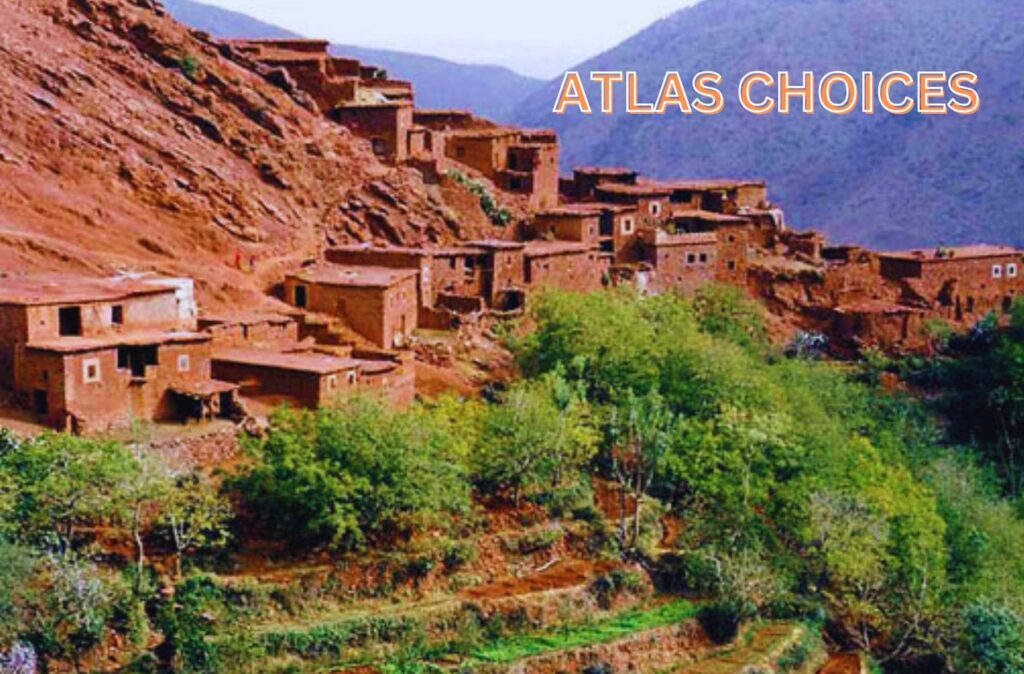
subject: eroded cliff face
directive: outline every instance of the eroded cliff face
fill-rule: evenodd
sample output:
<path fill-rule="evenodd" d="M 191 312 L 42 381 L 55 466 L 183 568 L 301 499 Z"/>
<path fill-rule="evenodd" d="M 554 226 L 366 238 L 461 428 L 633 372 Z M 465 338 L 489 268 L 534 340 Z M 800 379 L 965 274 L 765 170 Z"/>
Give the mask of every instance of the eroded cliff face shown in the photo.
<path fill-rule="evenodd" d="M 264 301 L 264 291 L 283 271 L 333 243 L 371 240 L 411 245 L 493 235 L 470 199 L 448 205 L 440 188 L 426 185 L 416 171 L 381 165 L 364 142 L 323 117 L 283 73 L 261 67 L 170 18 L 157 3 L 146 0 L 6 0 L 0 4 L 0 272 L 58 270 L 107 274 L 124 268 L 196 277 L 200 300 L 211 306 Z"/>

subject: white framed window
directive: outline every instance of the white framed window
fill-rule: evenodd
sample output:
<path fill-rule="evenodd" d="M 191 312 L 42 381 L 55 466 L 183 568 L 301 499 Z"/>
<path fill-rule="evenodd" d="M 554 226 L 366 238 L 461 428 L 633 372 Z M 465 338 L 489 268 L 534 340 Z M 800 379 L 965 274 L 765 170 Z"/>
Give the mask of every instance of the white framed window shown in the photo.
<path fill-rule="evenodd" d="M 622 222 L 622 232 L 627 235 L 633 233 L 634 229 L 634 222 L 632 218 L 625 218 Z"/>
<path fill-rule="evenodd" d="M 347 380 L 349 385 L 355 385 L 357 376 L 355 371 L 350 371 L 347 375 Z"/>
<path fill-rule="evenodd" d="M 91 358 L 83 361 L 83 381 L 87 384 L 100 382 L 102 378 L 100 360 L 97 358 Z"/>
<path fill-rule="evenodd" d="M 1002 265 L 996 264 L 998 265 L 993 265 L 992 270 L 992 277 L 997 279 L 1002 277 L 1003 273 L 1003 269 Z"/>
<path fill-rule="evenodd" d="M 190 356 L 187 354 L 182 354 L 177 357 L 177 368 L 178 372 L 188 372 L 190 369 Z"/>
<path fill-rule="evenodd" d="M 660 216 L 662 209 L 662 204 L 659 202 L 651 202 L 649 206 L 649 211 L 651 215 L 656 216 Z"/>
<path fill-rule="evenodd" d="M 1016 263 L 1009 263 L 1006 267 L 1006 276 L 1009 278 L 1016 278 L 1018 275 L 1018 267 Z"/>

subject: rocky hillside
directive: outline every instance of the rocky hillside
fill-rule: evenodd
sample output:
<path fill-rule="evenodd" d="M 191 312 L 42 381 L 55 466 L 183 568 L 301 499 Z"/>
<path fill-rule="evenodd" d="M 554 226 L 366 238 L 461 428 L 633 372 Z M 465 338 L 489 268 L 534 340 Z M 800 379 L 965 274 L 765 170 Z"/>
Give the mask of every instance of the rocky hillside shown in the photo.
<path fill-rule="evenodd" d="M 576 163 L 625 163 L 662 177 L 687 176 L 755 175 L 769 179 L 773 196 L 788 208 L 792 219 L 803 226 L 821 228 L 837 239 L 887 247 L 982 241 L 1024 243 L 1016 199 L 1024 190 L 1024 74 L 1024 4 L 1016 0 L 893 2 L 886 0 L 707 0 L 657 23 L 625 42 L 575 68 L 581 71 L 638 70 L 646 98 L 653 98 L 666 69 L 690 74 L 705 69 L 720 71 L 726 79 L 727 112 L 712 118 L 551 115 L 559 82 L 553 82 L 520 106 L 516 120 L 527 124 L 554 127 L 560 131 L 566 168 Z M 922 117 L 801 115 L 756 117 L 741 110 L 735 101 L 735 86 L 742 74 L 752 70 L 806 70 L 824 73 L 833 70 L 972 70 L 979 73 L 983 107 L 976 117 Z"/>
<path fill-rule="evenodd" d="M 521 75 L 505 67 L 463 64 L 435 57 L 396 51 L 345 45 L 332 45 L 332 51 L 338 55 L 352 57 L 386 68 L 392 76 L 412 81 L 416 85 L 418 102 L 421 107 L 468 109 L 480 115 L 500 121 L 509 121 L 517 104 L 527 96 L 544 85 L 543 81 Z M 183 23 L 222 37 L 296 38 L 297 34 L 282 28 L 262 22 L 247 15 L 191 0 L 164 0 L 165 8 Z"/>
<path fill-rule="evenodd" d="M 0 272 L 40 269 L 109 273 L 119 269 L 153 270 L 196 277 L 202 301 L 213 304 L 258 297 L 282 268 L 316 252 L 325 242 L 374 239 L 412 244 L 487 233 L 460 229 L 458 209 L 449 208 L 439 190 L 425 186 L 417 173 L 381 166 L 366 143 L 326 120 L 279 73 L 267 72 L 176 22 L 151 0 L 4 0 L 0 12 Z M 256 261 L 256 274 L 235 269 L 235 259 Z"/>

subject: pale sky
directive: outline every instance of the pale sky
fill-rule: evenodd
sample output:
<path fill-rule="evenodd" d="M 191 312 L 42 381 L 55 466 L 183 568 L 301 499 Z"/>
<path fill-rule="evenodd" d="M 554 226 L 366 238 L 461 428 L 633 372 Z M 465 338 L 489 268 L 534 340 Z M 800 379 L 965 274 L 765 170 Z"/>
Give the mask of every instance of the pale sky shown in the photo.
<path fill-rule="evenodd" d="M 202 0 L 308 36 L 328 39 L 334 42 L 428 54 L 459 62 L 504 65 L 522 73 L 549 80 L 563 73 L 566 68 L 615 45 L 657 20 L 697 0 L 635 0 L 613 3 L 608 0 L 235 0 Z"/>

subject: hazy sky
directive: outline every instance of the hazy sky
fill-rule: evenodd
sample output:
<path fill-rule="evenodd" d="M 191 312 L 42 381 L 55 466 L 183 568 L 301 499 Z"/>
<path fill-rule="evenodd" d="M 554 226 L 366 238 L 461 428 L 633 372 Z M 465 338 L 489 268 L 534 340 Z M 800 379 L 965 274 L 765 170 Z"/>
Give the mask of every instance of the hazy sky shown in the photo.
<path fill-rule="evenodd" d="M 561 74 L 566 68 L 611 47 L 660 18 L 697 0 L 636 0 L 612 3 L 608 0 L 224 0 L 202 0 L 303 34 L 360 46 L 402 50 L 433 55 L 460 62 L 504 65 L 523 73 L 547 79 Z"/>

